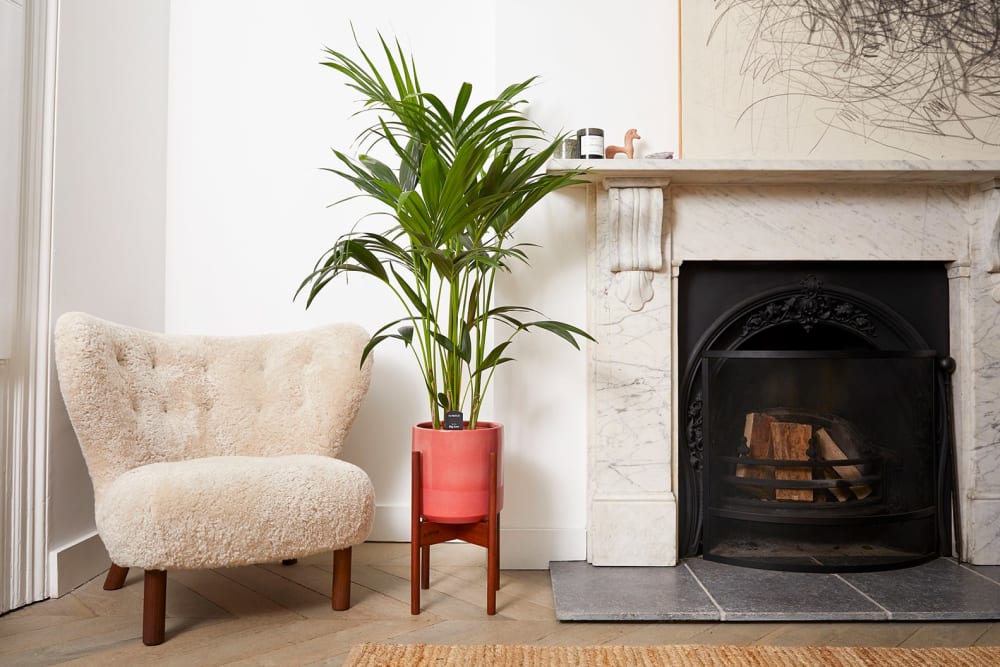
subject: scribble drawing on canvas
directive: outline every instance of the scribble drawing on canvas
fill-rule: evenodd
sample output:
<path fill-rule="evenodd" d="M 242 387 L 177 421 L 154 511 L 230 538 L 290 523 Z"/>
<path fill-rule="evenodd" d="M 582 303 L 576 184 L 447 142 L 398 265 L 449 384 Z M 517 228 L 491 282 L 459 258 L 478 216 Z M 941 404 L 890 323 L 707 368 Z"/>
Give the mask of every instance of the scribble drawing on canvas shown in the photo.
<path fill-rule="evenodd" d="M 825 134 L 840 131 L 917 154 L 921 151 L 900 145 L 900 136 L 919 147 L 919 138 L 944 137 L 980 142 L 983 146 L 1000 146 L 1000 0 L 715 0 L 716 16 L 707 45 L 739 50 L 743 108 L 736 123 L 761 124 L 763 115 L 782 108 L 790 123 L 802 122 L 800 101 L 808 97 L 810 121 L 821 124 Z"/>

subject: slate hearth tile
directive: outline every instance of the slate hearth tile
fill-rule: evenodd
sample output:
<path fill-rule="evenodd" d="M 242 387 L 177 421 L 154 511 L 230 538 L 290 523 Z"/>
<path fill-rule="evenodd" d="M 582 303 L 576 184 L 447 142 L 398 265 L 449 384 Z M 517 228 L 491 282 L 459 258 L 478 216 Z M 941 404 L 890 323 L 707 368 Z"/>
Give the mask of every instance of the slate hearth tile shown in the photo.
<path fill-rule="evenodd" d="M 550 562 L 550 569 L 556 616 L 561 621 L 719 621 L 718 610 L 685 567 L 596 567 L 582 561 Z"/>
<path fill-rule="evenodd" d="M 748 568 L 691 558 L 684 561 L 722 609 L 724 621 L 878 621 L 887 619 L 887 613 L 834 575 L 819 573 L 788 572 Z"/>
<path fill-rule="evenodd" d="M 1000 619 L 1000 584 L 995 583 L 947 558 L 939 558 L 924 564 L 892 571 L 842 574 L 843 579 L 849 582 L 888 610 L 893 620 L 971 620 Z"/>
<path fill-rule="evenodd" d="M 968 564 L 962 564 L 962 567 L 971 571 L 975 572 L 996 582 L 1000 583 L 1000 565 L 979 566 Z"/>

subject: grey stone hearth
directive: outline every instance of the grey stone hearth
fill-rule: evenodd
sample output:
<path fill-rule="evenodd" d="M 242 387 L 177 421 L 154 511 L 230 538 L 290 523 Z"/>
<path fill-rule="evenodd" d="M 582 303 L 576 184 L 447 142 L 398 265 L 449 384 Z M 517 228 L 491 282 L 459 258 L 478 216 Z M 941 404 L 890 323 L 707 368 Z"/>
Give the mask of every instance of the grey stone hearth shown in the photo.
<path fill-rule="evenodd" d="M 597 567 L 584 562 L 552 562 L 550 567 L 557 619 L 564 621 L 716 621 L 739 622 L 854 621 L 955 621 L 1000 619 L 1000 566 L 974 566 L 943 557 L 914 567 L 890 571 L 835 574 L 784 572 L 746 568 L 693 558 L 682 560 L 677 567 Z"/>

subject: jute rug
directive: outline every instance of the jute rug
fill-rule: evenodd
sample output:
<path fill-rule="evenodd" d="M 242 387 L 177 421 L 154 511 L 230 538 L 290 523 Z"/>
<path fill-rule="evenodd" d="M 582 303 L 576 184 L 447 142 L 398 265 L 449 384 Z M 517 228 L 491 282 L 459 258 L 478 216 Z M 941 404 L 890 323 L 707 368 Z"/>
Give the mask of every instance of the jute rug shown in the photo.
<path fill-rule="evenodd" d="M 413 666 L 456 667 L 815 667 L 988 667 L 1000 665 L 1000 647 L 936 648 L 913 649 L 874 647 L 797 647 L 677 645 L 636 647 L 614 646 L 574 647 L 551 646 L 495 645 L 450 646 L 415 644 L 384 644 L 368 643 L 355 646 L 344 663 L 345 667 L 408 667 Z"/>

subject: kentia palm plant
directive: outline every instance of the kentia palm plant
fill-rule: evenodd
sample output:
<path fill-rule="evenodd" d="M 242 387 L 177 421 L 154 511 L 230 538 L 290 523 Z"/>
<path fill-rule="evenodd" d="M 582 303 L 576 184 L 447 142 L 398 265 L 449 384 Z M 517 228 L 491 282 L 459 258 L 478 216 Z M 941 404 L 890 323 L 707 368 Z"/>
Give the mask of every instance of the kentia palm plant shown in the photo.
<path fill-rule="evenodd" d="M 512 239 L 515 226 L 544 195 L 579 182 L 580 171 L 554 175 L 544 173 L 544 166 L 563 138 L 548 140 L 541 129 L 523 114 L 521 96 L 535 78 L 508 86 L 495 98 L 473 105 L 471 84 L 463 84 L 450 108 L 439 96 L 422 90 L 412 57 L 407 59 L 397 40 L 394 49 L 379 35 L 385 61 L 383 74 L 355 37 L 360 60 L 327 48 L 324 64 L 345 76 L 347 85 L 362 95 L 363 111 L 373 112 L 378 119 L 357 137 L 358 157 L 334 149 L 339 165 L 329 170 L 355 185 L 359 194 L 377 201 L 390 222 L 383 231 L 363 231 L 359 225 L 341 237 L 323 254 L 296 294 L 308 291 L 307 308 L 332 279 L 351 272 L 369 275 L 384 284 L 401 302 L 405 315 L 384 325 L 370 338 L 361 362 L 383 340 L 398 339 L 412 350 L 425 383 L 432 428 L 441 428 L 443 411 L 462 411 L 471 429 L 477 428 L 484 396 L 498 366 L 511 360 L 506 351 L 517 334 L 534 328 L 550 332 L 579 348 L 578 337 L 590 338 L 585 331 L 566 323 L 545 319 L 529 307 L 493 303 L 496 274 L 527 260 L 526 245 Z M 377 146 L 391 155 L 395 167 L 364 152 Z"/>

